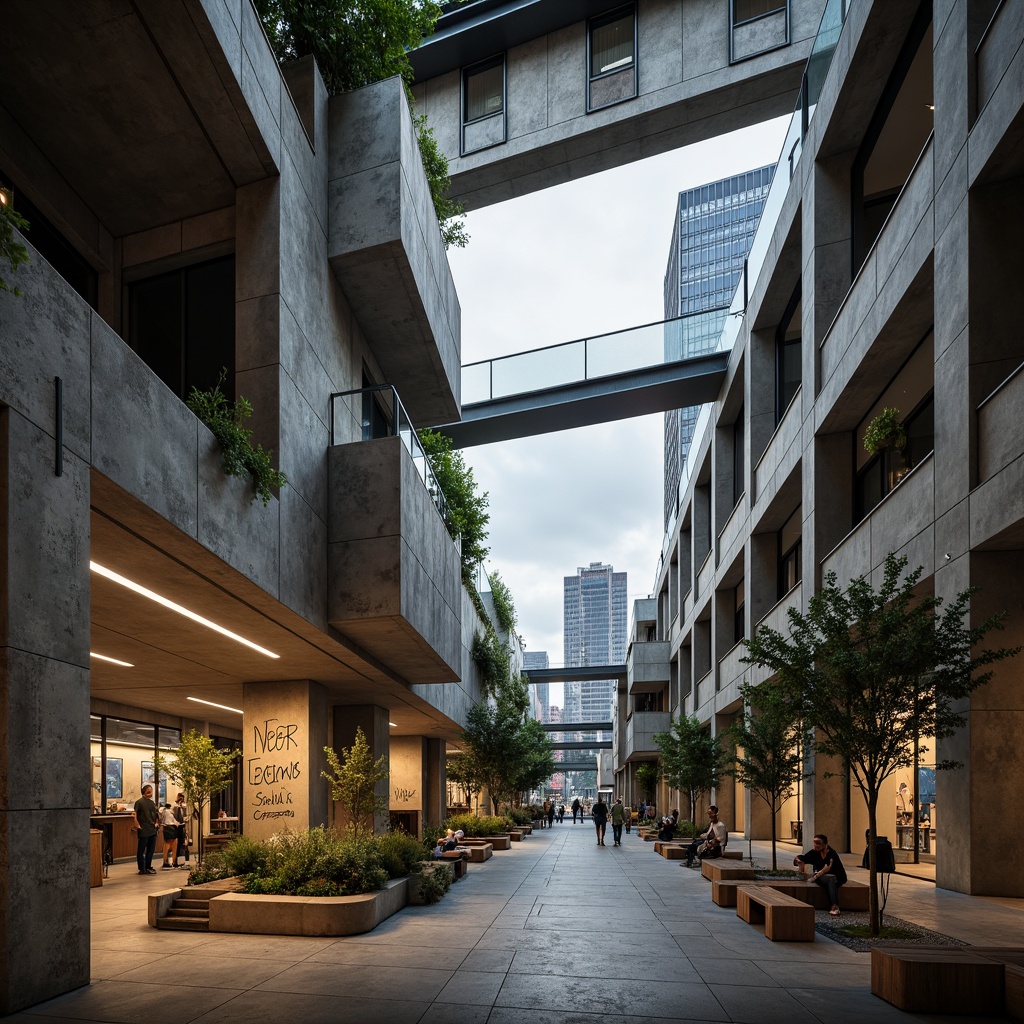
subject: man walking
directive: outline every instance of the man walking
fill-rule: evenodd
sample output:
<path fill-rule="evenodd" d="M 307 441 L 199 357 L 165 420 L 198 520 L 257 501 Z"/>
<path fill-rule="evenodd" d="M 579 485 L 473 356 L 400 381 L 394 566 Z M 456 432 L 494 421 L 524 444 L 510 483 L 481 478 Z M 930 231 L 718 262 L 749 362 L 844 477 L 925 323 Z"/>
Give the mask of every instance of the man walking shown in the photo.
<path fill-rule="evenodd" d="M 609 807 L 604 803 L 603 798 L 599 795 L 597 802 L 591 807 L 591 814 L 596 827 L 597 839 L 597 845 L 604 846 L 605 844 L 604 840 L 606 829 Z"/>
<path fill-rule="evenodd" d="M 615 846 L 621 846 L 622 831 L 625 819 L 625 810 L 620 797 L 613 806 L 611 810 L 611 817 L 613 828 L 613 837 Z"/>
<path fill-rule="evenodd" d="M 581 806 L 578 797 L 573 800 L 571 807 L 573 818 L 573 824 L 576 824 L 577 815 L 581 810 Z"/>
<path fill-rule="evenodd" d="M 159 812 L 152 798 L 154 788 L 148 784 L 143 786 L 142 795 L 134 804 L 133 817 L 134 828 L 138 835 L 137 858 L 138 873 L 141 875 L 158 873 L 151 867 L 155 850 Z"/>

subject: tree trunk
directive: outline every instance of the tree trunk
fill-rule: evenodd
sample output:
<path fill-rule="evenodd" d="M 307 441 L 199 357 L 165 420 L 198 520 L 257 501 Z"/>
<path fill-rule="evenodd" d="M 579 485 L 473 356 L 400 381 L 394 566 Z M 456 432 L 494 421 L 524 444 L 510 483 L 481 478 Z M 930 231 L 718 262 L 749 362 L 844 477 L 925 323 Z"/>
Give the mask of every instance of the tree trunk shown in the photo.
<path fill-rule="evenodd" d="M 777 814 L 773 806 L 769 804 L 771 819 L 771 840 L 772 862 L 772 871 L 777 870 L 777 851 L 776 847 L 777 837 Z"/>
<path fill-rule="evenodd" d="M 868 840 L 869 883 L 870 889 L 869 897 L 870 919 L 870 928 L 872 936 L 877 936 L 880 932 L 879 899 L 877 884 L 878 879 L 876 842 L 877 828 L 876 814 L 877 810 L 877 793 L 870 793 L 868 797 L 868 815 L 869 819 Z"/>

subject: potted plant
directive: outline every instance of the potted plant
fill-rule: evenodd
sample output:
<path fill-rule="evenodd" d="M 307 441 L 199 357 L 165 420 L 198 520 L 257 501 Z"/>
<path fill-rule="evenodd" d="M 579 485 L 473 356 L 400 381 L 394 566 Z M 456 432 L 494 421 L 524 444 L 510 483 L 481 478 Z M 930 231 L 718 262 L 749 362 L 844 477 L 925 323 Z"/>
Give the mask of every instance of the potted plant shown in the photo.
<path fill-rule="evenodd" d="M 865 450 L 873 456 L 887 448 L 891 448 L 901 451 L 907 445 L 907 437 L 905 429 L 901 421 L 899 409 L 893 408 L 884 408 L 881 412 L 871 420 L 865 431 L 863 442 Z"/>

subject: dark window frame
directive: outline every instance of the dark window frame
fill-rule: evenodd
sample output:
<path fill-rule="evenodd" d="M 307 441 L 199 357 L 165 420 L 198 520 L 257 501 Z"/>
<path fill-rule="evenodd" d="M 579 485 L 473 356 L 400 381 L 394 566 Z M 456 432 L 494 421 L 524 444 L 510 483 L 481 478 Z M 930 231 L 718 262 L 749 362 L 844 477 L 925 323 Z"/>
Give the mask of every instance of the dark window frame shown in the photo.
<path fill-rule="evenodd" d="M 619 7 L 588 19 L 586 29 L 586 63 L 585 67 L 586 87 L 586 113 L 596 112 L 638 98 L 639 68 L 638 39 L 638 11 L 637 4 L 634 0 Z M 593 34 L 594 30 L 624 19 L 628 15 L 632 17 L 633 27 L 632 56 L 631 63 L 602 73 L 592 74 L 591 69 L 593 54 Z M 591 103 L 591 87 L 593 83 L 622 73 L 631 69 L 633 77 L 633 88 L 632 95 L 597 105 Z"/>
<path fill-rule="evenodd" d="M 745 493 L 746 488 L 745 483 L 746 468 L 745 463 L 745 438 L 744 407 L 741 406 L 732 428 L 733 480 L 733 510 L 737 506 Z"/>
<path fill-rule="evenodd" d="M 766 17 L 777 14 L 781 11 L 788 9 L 788 0 L 778 0 L 775 7 L 766 11 L 740 19 L 736 19 L 736 7 L 738 0 L 730 0 L 731 23 L 733 28 L 743 25 L 749 24 Z"/>
<path fill-rule="evenodd" d="M 802 384 L 802 324 L 801 327 L 801 336 L 787 341 L 786 336 L 796 310 L 802 300 L 802 281 L 798 280 L 796 287 L 788 302 L 776 331 L 775 360 L 775 427 L 780 424 Z M 797 347 L 801 354 L 801 379 L 789 400 L 784 402 L 784 387 L 785 349 L 791 346 Z"/>
<path fill-rule="evenodd" d="M 507 143 L 507 120 L 508 92 L 506 51 L 502 51 L 462 68 L 460 79 L 460 156 L 483 151 Z M 502 72 L 501 110 L 471 118 L 467 117 L 467 81 L 474 74 L 489 70 L 500 65 Z M 500 113 L 502 124 L 501 139 L 485 146 L 477 147 L 467 151 L 465 143 L 465 133 L 467 126 L 474 125 L 495 117 Z"/>
<path fill-rule="evenodd" d="M 792 21 L 790 5 L 790 0 L 781 0 L 775 8 L 757 15 L 737 21 L 735 15 L 735 0 L 729 0 L 728 8 L 729 24 L 729 65 L 740 63 L 788 45 L 792 44 Z M 785 37 L 782 43 L 772 45 L 756 52 L 737 57 L 735 53 L 734 38 L 736 29 L 779 14 L 779 12 L 785 10 Z"/>

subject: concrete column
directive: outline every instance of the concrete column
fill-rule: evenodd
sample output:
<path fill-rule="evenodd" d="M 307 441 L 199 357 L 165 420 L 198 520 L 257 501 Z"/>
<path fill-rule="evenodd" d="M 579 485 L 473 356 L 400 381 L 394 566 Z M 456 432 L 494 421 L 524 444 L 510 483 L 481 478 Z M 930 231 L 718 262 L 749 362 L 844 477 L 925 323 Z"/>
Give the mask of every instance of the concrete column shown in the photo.
<path fill-rule="evenodd" d="M 89 815 L 91 811 L 89 756 L 90 523 L 89 514 L 90 482 L 88 465 L 64 448 L 62 476 L 54 475 L 54 437 L 8 407 L 0 411 L 0 785 L 0 1014 L 7 1014 L 89 983 Z"/>
<path fill-rule="evenodd" d="M 428 789 L 428 740 L 422 736 L 404 736 L 391 739 L 390 750 L 389 811 L 416 812 L 417 818 L 416 833 L 421 835 L 427 813 Z"/>
<path fill-rule="evenodd" d="M 336 705 L 333 710 L 333 746 L 336 751 L 350 747 L 354 741 L 357 728 L 361 728 L 369 745 L 374 761 L 383 756 L 389 757 L 388 766 L 390 771 L 390 755 L 389 714 L 388 709 L 372 705 L 348 706 Z M 389 779 L 385 778 L 376 787 L 377 794 L 385 800 L 385 807 L 374 819 L 374 832 L 385 833 L 389 824 L 389 810 L 390 804 Z M 339 804 L 335 802 L 335 820 L 340 829 L 346 822 L 346 810 Z"/>
<path fill-rule="evenodd" d="M 812 773 L 804 780 L 803 835 L 805 848 L 809 848 L 813 834 L 822 833 L 828 836 L 830 845 L 841 852 L 851 848 L 858 853 L 863 851 L 863 836 L 851 837 L 849 833 L 847 808 L 850 795 L 847 780 L 838 773 L 842 770 L 841 762 L 815 753 L 812 763 L 807 764 Z M 824 778 L 827 772 L 835 773 L 830 777 Z M 859 798 L 858 792 L 853 798 Z"/>
<path fill-rule="evenodd" d="M 425 740 L 424 801 L 424 811 L 423 824 L 437 826 L 445 818 L 447 809 L 446 770 L 446 744 L 444 740 L 429 738 Z"/>
<path fill-rule="evenodd" d="M 320 773 L 328 767 L 323 749 L 327 743 L 327 715 L 326 692 L 320 684 L 306 680 L 280 682 L 246 682 L 243 689 L 243 745 L 244 779 L 240 813 L 245 834 L 263 840 L 287 827 L 296 831 L 328 823 L 328 783 Z"/>
<path fill-rule="evenodd" d="M 977 895 L 1024 897 L 1024 877 L 992 856 L 991 844 L 978 827 L 980 822 L 997 820 L 1000 834 L 1019 837 L 1024 829 L 1024 808 L 1014 796 L 1024 785 L 1024 749 L 1020 743 L 1024 730 L 1024 696 L 1020 683 L 1024 667 L 1024 658 L 1019 657 L 993 665 L 993 678 L 973 693 L 968 703 L 968 725 L 954 736 L 937 744 L 938 759 L 955 759 L 964 765 L 958 770 L 937 772 L 935 827 L 937 832 L 936 877 L 939 886 Z M 1009 612 L 1004 631 L 988 634 L 985 647 L 1024 645 L 1024 597 L 1020 583 L 1024 569 L 1024 550 L 975 552 L 970 555 L 970 584 L 980 588 L 971 606 L 971 626 L 977 627 L 990 615 L 1000 611 Z M 963 580 L 949 573 L 949 586 L 938 572 L 935 585 L 947 602 L 964 587 Z M 969 560 L 958 559 L 958 567 Z"/>
<path fill-rule="evenodd" d="M 719 808 L 719 818 L 725 822 L 730 831 L 740 831 L 743 826 L 743 808 L 737 804 L 736 795 L 736 783 L 732 777 L 725 776 L 714 790 L 713 801 Z M 712 717 L 715 736 L 722 736 L 735 719 L 735 715 L 721 715 L 717 714 Z M 735 755 L 735 744 L 727 743 L 727 749 Z"/>

